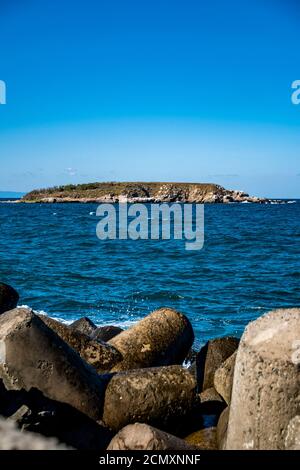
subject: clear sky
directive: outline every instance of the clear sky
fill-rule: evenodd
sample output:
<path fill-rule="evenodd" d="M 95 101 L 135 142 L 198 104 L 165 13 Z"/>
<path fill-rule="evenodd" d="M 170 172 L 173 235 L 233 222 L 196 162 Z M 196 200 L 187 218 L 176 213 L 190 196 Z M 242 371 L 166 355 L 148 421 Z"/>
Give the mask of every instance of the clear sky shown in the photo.
<path fill-rule="evenodd" d="M 230 188 L 241 189 L 259 196 L 300 198 L 300 107 L 291 103 L 291 83 L 300 78 L 300 3 L 296 0 L 94 0 L 76 1 L 0 0 L 0 79 L 7 83 L 7 105 L 0 105 L 0 191 L 26 191 L 36 188 L 68 183 L 115 180 L 216 182 Z"/>

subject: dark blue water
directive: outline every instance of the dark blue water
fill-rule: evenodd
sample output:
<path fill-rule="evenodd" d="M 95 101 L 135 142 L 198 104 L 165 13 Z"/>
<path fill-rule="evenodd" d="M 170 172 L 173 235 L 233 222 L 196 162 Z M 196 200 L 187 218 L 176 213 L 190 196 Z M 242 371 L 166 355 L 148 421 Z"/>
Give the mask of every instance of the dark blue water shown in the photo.
<path fill-rule="evenodd" d="M 119 324 L 129 325 L 152 310 L 162 306 L 168 306 L 178 309 L 187 315 L 193 324 L 198 342 L 202 343 L 209 338 L 229 334 L 240 335 L 248 322 L 272 308 L 300 306 L 300 201 L 294 204 L 276 205 L 205 205 L 205 245 L 201 251 L 185 251 L 183 241 L 98 241 L 95 232 L 98 219 L 94 213 L 98 207 L 94 204 L 67 204 L 33 205 L 0 203 L 0 280 L 14 286 L 21 293 L 20 305 L 28 305 L 37 310 L 42 310 L 53 316 L 70 321 L 84 315 L 91 317 L 98 324 Z"/>

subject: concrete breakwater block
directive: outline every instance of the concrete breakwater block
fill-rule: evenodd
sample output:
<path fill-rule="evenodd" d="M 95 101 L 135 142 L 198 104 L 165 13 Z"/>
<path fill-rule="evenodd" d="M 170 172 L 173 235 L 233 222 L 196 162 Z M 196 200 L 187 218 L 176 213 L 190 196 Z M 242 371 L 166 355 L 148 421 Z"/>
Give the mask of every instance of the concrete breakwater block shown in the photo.
<path fill-rule="evenodd" d="M 185 417 L 189 416 L 196 402 L 196 382 L 194 377 L 184 368 L 180 366 L 167 366 L 161 367 L 135 370 L 117 374 L 112 376 L 108 384 L 105 395 L 103 418 L 105 425 L 115 431 L 118 431 L 128 424 L 133 424 L 137 422 L 142 422 L 172 432 L 181 426 Z"/>
<path fill-rule="evenodd" d="M 69 325 L 70 328 L 85 334 L 89 336 L 91 336 L 93 332 L 97 329 L 97 326 L 87 317 L 82 317 L 77 320 L 73 322 Z"/>
<path fill-rule="evenodd" d="M 242 337 L 236 359 L 226 444 L 226 449 L 285 449 L 285 430 L 291 420 L 300 413 L 300 309 L 280 309 L 266 314 L 248 325 Z"/>
<path fill-rule="evenodd" d="M 90 365 L 99 373 L 107 372 L 116 364 L 122 360 L 122 356 L 113 346 L 98 340 L 93 340 L 87 335 L 45 315 L 38 315 L 41 320 L 50 328 L 54 331 L 72 348 Z"/>
<path fill-rule="evenodd" d="M 119 334 L 124 331 L 122 328 L 112 325 L 108 325 L 106 326 L 99 327 L 91 334 L 91 338 L 94 339 L 103 341 L 107 342 Z"/>
<path fill-rule="evenodd" d="M 222 365 L 216 370 L 214 377 L 214 386 L 218 393 L 220 394 L 227 404 L 229 404 L 231 399 L 232 388 L 235 364 L 237 352 L 236 350 L 230 357 L 226 359 Z"/>
<path fill-rule="evenodd" d="M 120 450 L 168 450 L 173 451 L 186 450 L 194 450 L 195 447 L 181 439 L 168 433 L 162 431 L 146 424 L 136 423 L 127 426 L 117 433 L 108 446 L 107 450 L 111 451 Z"/>
<path fill-rule="evenodd" d="M 105 383 L 92 367 L 85 363 L 75 351 L 71 348 L 36 315 L 29 309 L 20 308 L 9 311 L 0 316 L 0 376 L 7 390 L 28 390 L 35 388 L 39 390 L 47 397 L 70 405 L 93 419 L 97 420 L 101 418 Z"/>
<path fill-rule="evenodd" d="M 285 436 L 285 449 L 288 450 L 300 450 L 300 415 L 298 415 L 293 418 L 289 423 L 286 429 Z"/>
<path fill-rule="evenodd" d="M 194 335 L 192 327 L 186 316 L 172 309 L 167 308 L 163 308 L 155 311 L 140 321 L 133 327 L 119 334 L 108 342 L 113 346 L 122 354 L 123 360 L 111 369 L 113 371 L 122 371 L 148 367 L 181 364 L 185 358 L 192 345 L 194 339 Z"/>
<path fill-rule="evenodd" d="M 6 284 L 2 283 L 0 283 L 0 314 L 15 308 L 17 305 L 19 299 L 19 295 L 14 288 Z"/>
<path fill-rule="evenodd" d="M 47 438 L 43 436 L 36 434 L 28 432 L 23 432 L 18 429 L 14 423 L 10 421 L 4 420 L 0 417 L 0 450 L 67 450 L 71 450 L 71 447 L 68 447 L 60 443 L 54 438 Z"/>
<path fill-rule="evenodd" d="M 223 337 L 209 340 L 200 350 L 196 357 L 196 367 L 197 379 L 200 392 L 212 387 L 214 387 L 214 376 L 216 371 L 228 357 L 234 353 L 238 347 L 239 343 L 239 339 L 234 337 Z"/>
<path fill-rule="evenodd" d="M 217 432 L 215 427 L 211 427 L 209 428 L 205 428 L 195 432 L 191 434 L 184 439 L 186 443 L 187 443 L 196 448 L 200 450 L 217 450 L 217 436 L 216 434 Z"/>

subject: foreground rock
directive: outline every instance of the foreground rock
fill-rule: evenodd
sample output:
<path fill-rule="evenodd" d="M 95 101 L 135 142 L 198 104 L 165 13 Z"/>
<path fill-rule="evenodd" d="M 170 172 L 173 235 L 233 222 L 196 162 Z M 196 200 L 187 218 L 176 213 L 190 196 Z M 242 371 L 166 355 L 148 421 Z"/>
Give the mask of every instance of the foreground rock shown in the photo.
<path fill-rule="evenodd" d="M 87 317 L 83 317 L 71 323 L 70 328 L 85 334 L 89 336 L 91 336 L 93 332 L 97 329 L 97 326 Z"/>
<path fill-rule="evenodd" d="M 217 426 L 217 444 L 219 449 L 221 450 L 225 449 L 226 445 L 227 428 L 228 428 L 229 413 L 230 409 L 228 407 L 224 409 L 219 418 Z"/>
<path fill-rule="evenodd" d="M 187 370 L 180 366 L 170 366 L 136 370 L 114 375 L 108 384 L 105 395 L 103 419 L 104 423 L 110 428 L 115 431 L 122 429 L 125 425 L 141 422 L 175 433 L 183 426 L 185 418 L 189 417 L 195 405 L 196 399 L 196 382 L 194 378 Z"/>
<path fill-rule="evenodd" d="M 172 309 L 165 308 L 155 311 L 140 321 L 133 327 L 121 333 L 108 342 L 123 354 L 123 360 L 114 367 L 111 371 L 122 371 L 141 368 L 166 365 L 181 364 L 185 358 L 192 345 L 194 339 L 194 335 L 192 327 L 186 316 Z"/>
<path fill-rule="evenodd" d="M 216 428 L 214 427 L 210 427 L 212 428 L 208 428 L 202 429 L 193 433 L 185 438 L 185 442 L 196 448 L 200 450 L 217 450 L 217 445 Z"/>
<path fill-rule="evenodd" d="M 285 444 L 283 431 L 288 425 L 291 419 L 300 414 L 299 392 L 300 388 L 299 349 L 300 327 L 300 309 L 281 309 L 267 314 L 248 325 L 243 335 L 237 354 L 228 427 L 226 449 L 285 449 Z"/>
<path fill-rule="evenodd" d="M 68 448 L 53 438 L 46 438 L 42 436 L 35 434 L 27 432 L 22 432 L 18 429 L 14 423 L 0 418 L 0 450 L 67 450 Z"/>
<path fill-rule="evenodd" d="M 202 414 L 209 415 L 214 415 L 218 417 L 223 410 L 226 406 L 225 402 L 222 398 L 213 387 L 208 389 L 199 394 L 200 406 L 200 410 Z"/>
<path fill-rule="evenodd" d="M 106 428 L 72 407 L 66 404 L 49 399 L 36 389 L 31 389 L 27 392 L 23 390 L 17 391 L 7 391 L 0 379 L 0 414 L 17 424 L 20 429 L 37 433 L 45 436 L 56 437 L 59 441 L 79 450 L 105 450 L 112 437 L 112 433 Z"/>
<path fill-rule="evenodd" d="M 0 283 L 0 314 L 15 308 L 17 305 L 19 299 L 19 295 L 18 294 L 14 288 L 6 284 L 2 283 Z"/>
<path fill-rule="evenodd" d="M 146 424 L 135 423 L 137 424 L 128 425 L 116 434 L 116 435 L 112 440 L 107 449 L 112 451 L 119 450 L 168 450 L 173 451 L 186 450 L 193 450 L 196 448 L 183 440 Z"/>
<path fill-rule="evenodd" d="M 208 341 L 198 354 L 196 359 L 197 375 L 199 390 L 202 391 L 208 388 L 214 387 L 214 376 L 216 371 L 228 357 L 232 355 L 238 347 L 239 339 L 232 337 L 223 337 Z"/>
<path fill-rule="evenodd" d="M 93 339 L 100 340 L 106 342 L 110 341 L 113 338 L 124 331 L 122 328 L 111 325 L 100 327 L 99 327 L 93 332 L 91 336 Z"/>
<path fill-rule="evenodd" d="M 236 359 L 237 351 L 235 351 L 229 358 L 225 360 L 223 364 L 216 370 L 214 377 L 214 386 L 217 392 L 220 394 L 227 404 L 229 404 L 231 399 L 232 388 L 233 382 L 234 370 Z"/>
<path fill-rule="evenodd" d="M 39 315 L 39 318 L 49 327 L 54 331 L 71 347 L 89 364 L 99 373 L 107 372 L 122 359 L 121 354 L 112 346 L 103 342 L 90 339 L 90 337 L 83 333 L 75 329 L 71 329 L 66 325 L 59 322 L 45 315 Z"/>
<path fill-rule="evenodd" d="M 52 330 L 36 315 L 29 309 L 20 308 L 5 313 L 0 316 L 0 375 L 7 390 L 23 390 L 28 391 L 33 388 L 40 390 L 46 397 L 69 405 L 96 420 L 100 419 L 102 412 L 102 407 L 105 385 L 103 380 L 96 373 L 93 368 L 89 366 Z"/>
<path fill-rule="evenodd" d="M 293 418 L 289 423 L 286 430 L 285 435 L 285 449 L 288 450 L 300 450 L 300 415 L 298 415 Z"/>

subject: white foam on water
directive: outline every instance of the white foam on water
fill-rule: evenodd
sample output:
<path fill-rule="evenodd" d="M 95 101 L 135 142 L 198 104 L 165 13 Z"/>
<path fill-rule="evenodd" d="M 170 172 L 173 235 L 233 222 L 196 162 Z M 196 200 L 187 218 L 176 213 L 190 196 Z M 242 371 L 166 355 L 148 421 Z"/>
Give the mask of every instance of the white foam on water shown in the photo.
<path fill-rule="evenodd" d="M 143 318 L 138 318 L 136 319 L 119 321 L 115 321 L 113 320 L 109 322 L 108 321 L 99 323 L 100 322 L 95 322 L 96 326 L 98 327 L 111 326 L 111 325 L 126 329 L 127 329 L 133 326 L 139 321 Z M 25 304 L 26 305 L 18 305 L 18 308 L 24 308 L 32 310 L 36 314 L 44 315 L 49 317 L 64 324 L 69 325 L 75 321 L 79 319 L 79 317 L 75 317 L 67 320 L 58 316 L 53 315 L 49 315 L 46 311 L 42 310 L 35 310 L 33 309 L 29 306 Z"/>

